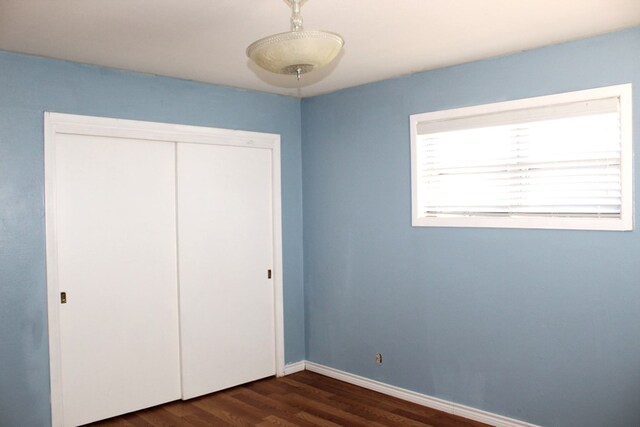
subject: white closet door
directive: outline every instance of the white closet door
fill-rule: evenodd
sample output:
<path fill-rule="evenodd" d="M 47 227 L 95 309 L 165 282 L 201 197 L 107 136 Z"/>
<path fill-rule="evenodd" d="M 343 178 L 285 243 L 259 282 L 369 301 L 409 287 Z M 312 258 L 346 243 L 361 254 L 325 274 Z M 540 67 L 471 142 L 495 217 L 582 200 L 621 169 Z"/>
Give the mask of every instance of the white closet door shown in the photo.
<path fill-rule="evenodd" d="M 59 290 L 66 293 L 67 303 L 60 304 L 61 374 L 64 425 L 74 426 L 155 405 L 180 398 L 178 307 L 177 294 L 175 191 L 175 144 L 115 138 L 58 134 L 56 138 L 55 161 L 56 230 Z"/>
<path fill-rule="evenodd" d="M 275 374 L 275 328 L 273 280 L 268 278 L 268 270 L 272 268 L 273 258 L 272 215 L 272 169 L 271 150 L 231 146 L 179 143 L 177 152 L 178 176 L 178 238 L 183 398 L 187 399 Z"/>

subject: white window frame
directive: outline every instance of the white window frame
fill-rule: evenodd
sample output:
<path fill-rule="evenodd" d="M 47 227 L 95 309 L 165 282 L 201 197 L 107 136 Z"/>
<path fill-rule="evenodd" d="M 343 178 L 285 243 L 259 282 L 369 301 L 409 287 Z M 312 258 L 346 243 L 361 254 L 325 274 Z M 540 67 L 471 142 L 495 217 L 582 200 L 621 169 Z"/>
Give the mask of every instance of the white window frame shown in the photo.
<path fill-rule="evenodd" d="M 410 115 L 411 154 L 412 220 L 413 227 L 476 227 L 509 228 L 565 229 L 588 230 L 607 230 L 624 231 L 633 229 L 633 193 L 632 84 L 623 84 L 614 86 L 494 103 L 447 110 Z M 620 103 L 621 137 L 621 211 L 620 218 L 577 218 L 573 217 L 477 216 L 424 216 L 419 211 L 419 198 L 417 158 L 418 127 L 420 123 L 431 122 L 495 113 L 601 99 L 617 97 Z"/>

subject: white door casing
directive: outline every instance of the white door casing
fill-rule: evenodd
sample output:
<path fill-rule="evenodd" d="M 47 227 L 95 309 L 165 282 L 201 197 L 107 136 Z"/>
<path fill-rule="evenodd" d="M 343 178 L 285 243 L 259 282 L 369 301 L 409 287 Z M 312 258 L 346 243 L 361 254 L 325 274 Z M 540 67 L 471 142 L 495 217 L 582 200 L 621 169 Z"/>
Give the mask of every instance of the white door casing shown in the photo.
<path fill-rule="evenodd" d="M 61 332 L 60 323 L 65 321 L 66 314 L 60 310 L 68 307 L 75 300 L 76 290 L 68 292 L 67 306 L 60 304 L 60 276 L 67 274 L 63 268 L 59 269 L 60 256 L 71 256 L 60 253 L 58 238 L 57 221 L 66 221 L 59 212 L 58 189 L 56 185 L 58 148 L 66 142 L 59 144 L 63 140 L 70 144 L 78 143 L 77 136 L 89 137 L 95 142 L 102 138 L 119 139 L 119 144 L 141 142 L 155 146 L 172 145 L 176 150 L 176 143 L 187 143 L 195 147 L 200 144 L 218 147 L 230 146 L 260 148 L 256 151 L 269 153 L 271 161 L 271 178 L 266 184 L 271 187 L 272 201 L 271 207 L 272 255 L 272 278 L 267 284 L 273 297 L 273 313 L 272 323 L 275 334 L 272 361 L 276 374 L 284 375 L 284 350 L 282 296 L 282 252 L 280 196 L 280 152 L 279 135 L 188 126 L 50 113 L 45 113 L 45 186 L 47 262 L 47 286 L 52 415 L 52 425 L 57 426 L 69 424 L 64 418 L 62 368 L 61 343 L 65 338 Z M 85 225 L 90 226 L 91 220 L 87 219 Z M 169 272 L 162 277 L 173 276 Z M 112 299 L 105 305 L 114 304 Z M 109 293 L 109 298 L 118 298 Z M 147 269 L 146 273 L 153 274 Z"/>

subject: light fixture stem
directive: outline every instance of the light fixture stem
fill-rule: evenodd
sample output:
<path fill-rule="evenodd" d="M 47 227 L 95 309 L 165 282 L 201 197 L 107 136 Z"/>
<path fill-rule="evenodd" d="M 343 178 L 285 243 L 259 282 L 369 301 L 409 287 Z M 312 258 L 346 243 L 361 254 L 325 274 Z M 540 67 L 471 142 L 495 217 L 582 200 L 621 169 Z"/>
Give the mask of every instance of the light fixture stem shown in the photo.
<path fill-rule="evenodd" d="M 301 13 L 301 8 L 302 0 L 291 0 L 292 15 L 291 16 L 291 31 L 299 31 L 303 30 L 303 19 Z"/>

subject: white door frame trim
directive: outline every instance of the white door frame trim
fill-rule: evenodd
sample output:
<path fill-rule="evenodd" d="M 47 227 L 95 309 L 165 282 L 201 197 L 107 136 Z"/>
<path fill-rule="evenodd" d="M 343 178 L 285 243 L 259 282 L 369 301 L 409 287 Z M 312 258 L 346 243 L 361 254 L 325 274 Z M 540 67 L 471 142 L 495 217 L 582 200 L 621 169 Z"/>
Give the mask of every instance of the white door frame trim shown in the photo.
<path fill-rule="evenodd" d="M 48 320 L 52 426 L 63 426 L 60 335 L 59 292 L 58 273 L 57 269 L 56 224 L 55 212 L 56 200 L 54 180 L 56 170 L 55 159 L 55 142 L 57 134 L 71 134 L 128 138 L 132 139 L 226 145 L 271 149 L 273 170 L 272 182 L 273 188 L 273 227 L 275 338 L 276 376 L 285 376 L 284 328 L 283 309 L 283 284 L 281 186 L 280 135 L 273 134 L 204 127 L 140 121 L 45 112 L 44 123 L 45 210 Z"/>

